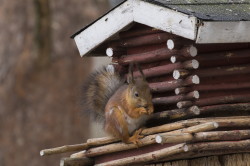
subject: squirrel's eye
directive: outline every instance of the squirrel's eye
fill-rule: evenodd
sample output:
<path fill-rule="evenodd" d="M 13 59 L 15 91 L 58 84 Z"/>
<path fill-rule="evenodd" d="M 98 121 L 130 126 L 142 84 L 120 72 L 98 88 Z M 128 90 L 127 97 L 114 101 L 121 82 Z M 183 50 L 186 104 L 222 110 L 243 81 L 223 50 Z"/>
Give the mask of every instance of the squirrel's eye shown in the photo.
<path fill-rule="evenodd" d="M 134 93 L 135 97 L 139 97 L 139 96 L 138 92 L 136 92 Z"/>

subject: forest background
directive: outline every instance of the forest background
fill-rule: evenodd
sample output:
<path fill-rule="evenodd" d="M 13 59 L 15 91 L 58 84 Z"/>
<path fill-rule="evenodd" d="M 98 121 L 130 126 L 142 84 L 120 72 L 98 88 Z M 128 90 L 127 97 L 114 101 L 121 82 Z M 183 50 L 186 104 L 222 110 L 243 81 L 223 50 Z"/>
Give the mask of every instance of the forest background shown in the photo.
<path fill-rule="evenodd" d="M 90 129 L 89 119 L 81 113 L 80 102 L 81 85 L 85 77 L 90 71 L 92 64 L 92 58 L 80 58 L 79 54 L 74 42 L 70 37 L 74 33 L 109 10 L 111 6 L 117 4 L 119 0 L 62 0 L 58 1 L 54 0 L 26 0 L 22 1 L 10 0 L 0 0 L 0 109 L 0 166 L 34 166 L 59 165 L 59 161 L 62 155 L 50 156 L 42 158 L 38 155 L 41 149 L 64 145 L 84 142 L 89 137 Z"/>

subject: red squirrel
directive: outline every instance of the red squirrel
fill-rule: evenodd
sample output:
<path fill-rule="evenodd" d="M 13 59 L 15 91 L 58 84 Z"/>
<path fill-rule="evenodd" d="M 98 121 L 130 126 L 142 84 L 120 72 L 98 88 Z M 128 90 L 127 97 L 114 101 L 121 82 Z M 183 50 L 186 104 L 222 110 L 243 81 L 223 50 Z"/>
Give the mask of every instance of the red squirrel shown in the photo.
<path fill-rule="evenodd" d="M 140 128 L 144 125 L 150 114 L 152 114 L 154 110 L 152 101 L 152 97 L 149 86 L 142 71 L 137 63 L 136 65 L 141 74 L 138 78 L 134 78 L 133 73 L 133 69 L 135 65 L 132 63 L 129 67 L 129 72 L 127 76 L 127 82 L 119 76 L 120 75 L 113 70 L 108 70 L 111 68 L 103 68 L 91 74 L 84 86 L 84 93 L 83 97 L 84 103 L 84 109 L 92 114 L 98 119 L 104 122 L 104 127 L 105 131 L 115 137 L 120 139 L 125 143 L 130 143 L 139 144 L 139 139 L 142 138 Z"/>

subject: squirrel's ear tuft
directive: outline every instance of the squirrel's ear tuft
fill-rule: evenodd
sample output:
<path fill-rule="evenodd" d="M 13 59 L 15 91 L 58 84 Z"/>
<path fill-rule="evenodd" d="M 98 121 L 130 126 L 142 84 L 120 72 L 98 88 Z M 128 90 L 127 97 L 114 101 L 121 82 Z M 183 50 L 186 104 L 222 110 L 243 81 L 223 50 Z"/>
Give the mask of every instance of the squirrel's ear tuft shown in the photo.
<path fill-rule="evenodd" d="M 136 62 L 136 66 L 140 73 L 143 80 L 146 81 L 145 75 L 144 74 L 139 64 L 137 63 Z"/>
<path fill-rule="evenodd" d="M 127 83 L 130 84 L 134 84 L 135 82 L 133 75 L 133 71 L 134 63 L 130 63 L 129 67 L 129 71 L 127 77 Z"/>

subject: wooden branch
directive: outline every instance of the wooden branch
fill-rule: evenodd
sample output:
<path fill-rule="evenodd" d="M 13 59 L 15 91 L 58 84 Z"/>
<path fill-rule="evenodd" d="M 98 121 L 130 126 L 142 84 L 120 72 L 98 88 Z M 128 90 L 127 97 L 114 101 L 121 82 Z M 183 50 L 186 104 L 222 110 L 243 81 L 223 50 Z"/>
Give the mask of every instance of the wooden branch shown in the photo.
<path fill-rule="evenodd" d="M 180 101 L 191 100 L 198 99 L 199 97 L 199 92 L 197 91 L 192 91 L 194 92 L 190 92 L 187 94 L 183 95 L 179 95 L 167 97 L 163 97 L 153 98 L 152 100 L 154 105 L 155 104 L 163 104 L 165 105 L 174 104 Z"/>
<path fill-rule="evenodd" d="M 98 164 L 95 166 L 117 166 L 135 164 L 141 164 L 149 162 L 156 162 L 163 158 L 187 151 L 188 151 L 187 146 L 184 145 L 186 144 L 179 144 L 164 148 L 157 151 L 147 153 L 135 156 L 129 157 L 124 158 L 107 162 L 105 163 Z"/>
<path fill-rule="evenodd" d="M 243 140 L 241 141 L 227 141 L 215 142 L 195 143 L 189 144 L 187 145 L 189 150 L 188 152 L 176 154 L 177 155 L 167 157 L 161 160 L 162 163 L 162 161 L 177 160 L 182 159 L 180 160 L 186 159 L 200 157 L 209 156 L 213 156 L 229 154 L 242 153 L 246 152 L 250 152 L 250 141 L 248 140 Z M 233 148 L 229 148 L 225 149 L 226 148 L 221 148 L 221 145 L 225 147 L 227 147 L 231 145 L 233 146 Z M 210 147 L 208 151 L 207 147 Z"/>
<path fill-rule="evenodd" d="M 250 44 L 248 43 L 229 43 L 223 44 L 217 43 L 215 44 L 197 44 L 195 45 L 199 51 L 199 53 L 208 53 L 217 52 L 215 53 L 222 52 L 231 52 L 235 50 L 236 52 L 236 50 L 240 50 L 250 48 Z"/>
<path fill-rule="evenodd" d="M 84 166 L 82 165 L 86 166 L 90 166 L 94 165 L 94 160 L 86 157 L 82 157 L 84 158 L 65 158 L 61 159 L 60 164 L 60 166 Z"/>
<path fill-rule="evenodd" d="M 86 157 L 85 152 L 86 154 L 86 150 L 82 151 L 79 152 L 75 153 L 74 153 L 70 155 L 70 158 L 81 158 Z"/>
<path fill-rule="evenodd" d="M 106 55 L 110 57 L 115 57 L 123 55 L 126 55 L 126 50 L 124 48 L 114 47 L 108 47 L 106 50 Z"/>
<path fill-rule="evenodd" d="M 187 61 L 182 63 L 169 64 L 153 67 L 146 69 L 143 70 L 144 75 L 147 77 L 151 77 L 163 75 L 172 73 L 174 70 L 179 69 L 197 69 L 198 67 L 198 63 L 197 65 L 196 60 L 189 60 L 191 61 Z M 135 77 L 139 75 L 140 75 L 140 73 L 139 71 L 135 71 L 134 74 Z"/>
<path fill-rule="evenodd" d="M 175 134 L 163 135 L 162 134 L 156 135 L 155 139 L 156 143 L 160 144 L 171 143 L 183 143 L 191 141 L 193 139 L 193 135 L 188 133 L 185 133 L 176 135 Z"/>
<path fill-rule="evenodd" d="M 92 138 L 87 140 L 87 144 L 90 146 L 99 146 L 107 144 L 116 142 L 120 141 L 119 139 L 112 137 L 103 137 L 101 138 Z"/>
<path fill-rule="evenodd" d="M 121 47 L 133 47 L 145 45 L 149 45 L 162 43 L 167 41 L 170 37 L 174 37 L 174 35 L 167 33 L 163 32 L 165 33 L 160 33 L 150 34 L 142 36 L 135 37 L 126 39 L 120 41 L 118 45 Z M 112 46 L 112 43 L 111 44 Z"/>
<path fill-rule="evenodd" d="M 127 65 L 132 62 L 145 63 L 149 63 L 158 61 L 168 59 L 173 55 L 184 55 L 187 57 L 193 57 L 197 55 L 197 51 L 195 47 L 192 46 L 184 47 L 184 48 L 180 50 L 168 50 L 167 48 L 163 48 L 147 52 L 143 53 L 134 54 L 125 56 L 121 56 L 119 60 L 118 59 L 119 64 L 123 65 Z"/>
<path fill-rule="evenodd" d="M 167 48 L 171 50 L 176 49 L 177 49 L 177 50 L 182 48 L 183 46 L 192 44 L 192 42 L 193 41 L 182 38 L 176 38 L 174 39 L 168 39 L 167 42 Z"/>
<path fill-rule="evenodd" d="M 120 32 L 119 35 L 121 39 L 124 39 L 134 37 L 146 35 L 150 34 L 159 33 L 163 33 L 165 32 L 151 27 L 140 27 L 142 28 L 138 28 L 134 30 L 124 31 Z M 168 34 L 171 36 L 174 36 L 170 34 Z"/>
<path fill-rule="evenodd" d="M 198 143 L 188 145 L 189 149 L 192 151 L 199 151 L 200 149 L 213 150 L 228 150 L 237 149 L 241 147 L 242 148 L 249 147 L 250 145 L 250 140 L 243 140 L 241 141 L 224 141 L 214 142 Z"/>
<path fill-rule="evenodd" d="M 174 55 L 170 57 L 170 61 L 173 63 L 181 62 L 188 59 L 186 58 L 188 57 L 186 57 L 179 55 Z"/>
<path fill-rule="evenodd" d="M 177 103 L 177 107 L 180 109 L 187 108 L 195 104 L 194 103 L 193 101 L 181 101 Z"/>
<path fill-rule="evenodd" d="M 87 143 L 82 143 L 84 144 L 67 145 L 66 145 L 59 147 L 49 149 L 45 149 L 40 151 L 40 156 L 42 156 L 56 154 L 67 152 L 69 152 L 78 151 L 85 150 L 90 147 L 89 146 Z"/>
<path fill-rule="evenodd" d="M 123 151 L 131 149 L 139 148 L 138 147 L 137 145 L 133 144 L 117 143 L 113 143 L 115 144 L 110 144 L 99 147 L 91 148 L 88 151 L 87 149 L 86 156 L 89 157 L 93 157 L 116 152 Z M 194 126 L 190 127 L 173 131 L 167 132 L 164 134 L 175 134 L 190 133 L 194 133 L 202 131 L 206 131 L 214 129 L 218 127 L 218 124 L 215 122 L 211 122 L 207 123 L 201 124 Z M 155 139 L 156 135 L 154 133 L 153 135 L 149 135 L 144 137 L 145 138 L 140 139 L 141 144 L 139 146 L 144 146 L 148 145 L 153 144 L 155 143 Z"/>
<path fill-rule="evenodd" d="M 250 63 L 250 58 L 249 54 L 245 54 L 241 55 L 241 54 L 238 56 L 230 52 L 231 53 L 216 53 L 210 57 L 209 55 L 204 55 L 206 56 L 200 55 L 202 56 L 197 57 L 197 59 L 200 63 L 201 68 L 216 67 L 235 65 L 239 65 L 248 64 Z M 250 51 L 245 51 L 248 52 Z"/>
<path fill-rule="evenodd" d="M 179 70 L 174 70 L 173 73 L 173 78 L 176 79 L 182 79 L 187 77 L 190 73 L 190 72 L 184 69 L 177 69 Z"/>
<path fill-rule="evenodd" d="M 193 106 L 187 109 L 177 109 L 165 111 L 160 112 L 156 113 L 153 114 L 151 118 L 154 119 L 158 119 L 162 118 L 173 119 L 184 118 L 193 116 L 201 114 L 200 113 L 200 111 L 198 107 L 197 106 Z"/>
<path fill-rule="evenodd" d="M 192 87 L 191 89 L 195 89 L 201 91 L 206 91 L 219 90 L 240 89 L 246 88 L 250 88 L 250 82 L 236 82 L 230 83 L 232 82 L 226 82 L 228 83 L 212 84 L 203 84 L 197 85 Z"/>
<path fill-rule="evenodd" d="M 193 74 L 195 74 L 199 76 L 199 77 L 203 77 L 220 76 L 233 75 L 242 74 L 246 74 L 250 73 L 250 65 L 240 65 L 238 66 L 223 67 L 213 68 L 202 69 L 194 71 L 193 70 Z"/>
<path fill-rule="evenodd" d="M 233 130 L 231 131 L 220 131 L 200 132 L 192 134 L 186 133 L 181 134 L 177 135 L 173 134 L 160 134 L 156 136 L 156 142 L 161 144 L 170 143 L 177 143 L 190 142 L 190 141 L 194 142 L 198 142 L 203 141 L 203 142 L 210 141 L 236 141 L 244 139 L 250 139 L 250 130 Z"/>
<path fill-rule="evenodd" d="M 193 75 L 188 77 L 184 80 L 176 80 L 168 81 L 153 83 L 149 83 L 149 87 L 150 87 L 152 92 L 161 92 L 170 91 L 182 86 L 186 86 L 195 84 L 199 84 L 200 81 L 198 76 L 197 75 Z"/>
<path fill-rule="evenodd" d="M 235 103 L 243 103 L 250 102 L 250 94 L 243 94 L 245 95 L 240 94 L 238 95 L 233 95 L 223 96 L 213 97 L 202 99 L 197 100 L 194 104 L 198 106 L 204 106 L 220 104 Z"/>
<path fill-rule="evenodd" d="M 228 104 L 214 105 L 206 106 L 201 108 L 200 110 L 202 114 L 214 112 L 217 111 L 215 112 L 223 111 L 227 112 L 231 111 L 235 112 L 240 111 L 250 111 L 250 103 L 239 103 L 237 104 Z"/>
<path fill-rule="evenodd" d="M 180 87 L 175 89 L 175 93 L 176 95 L 183 94 L 187 93 L 193 90 L 195 88 L 189 87 Z"/>

